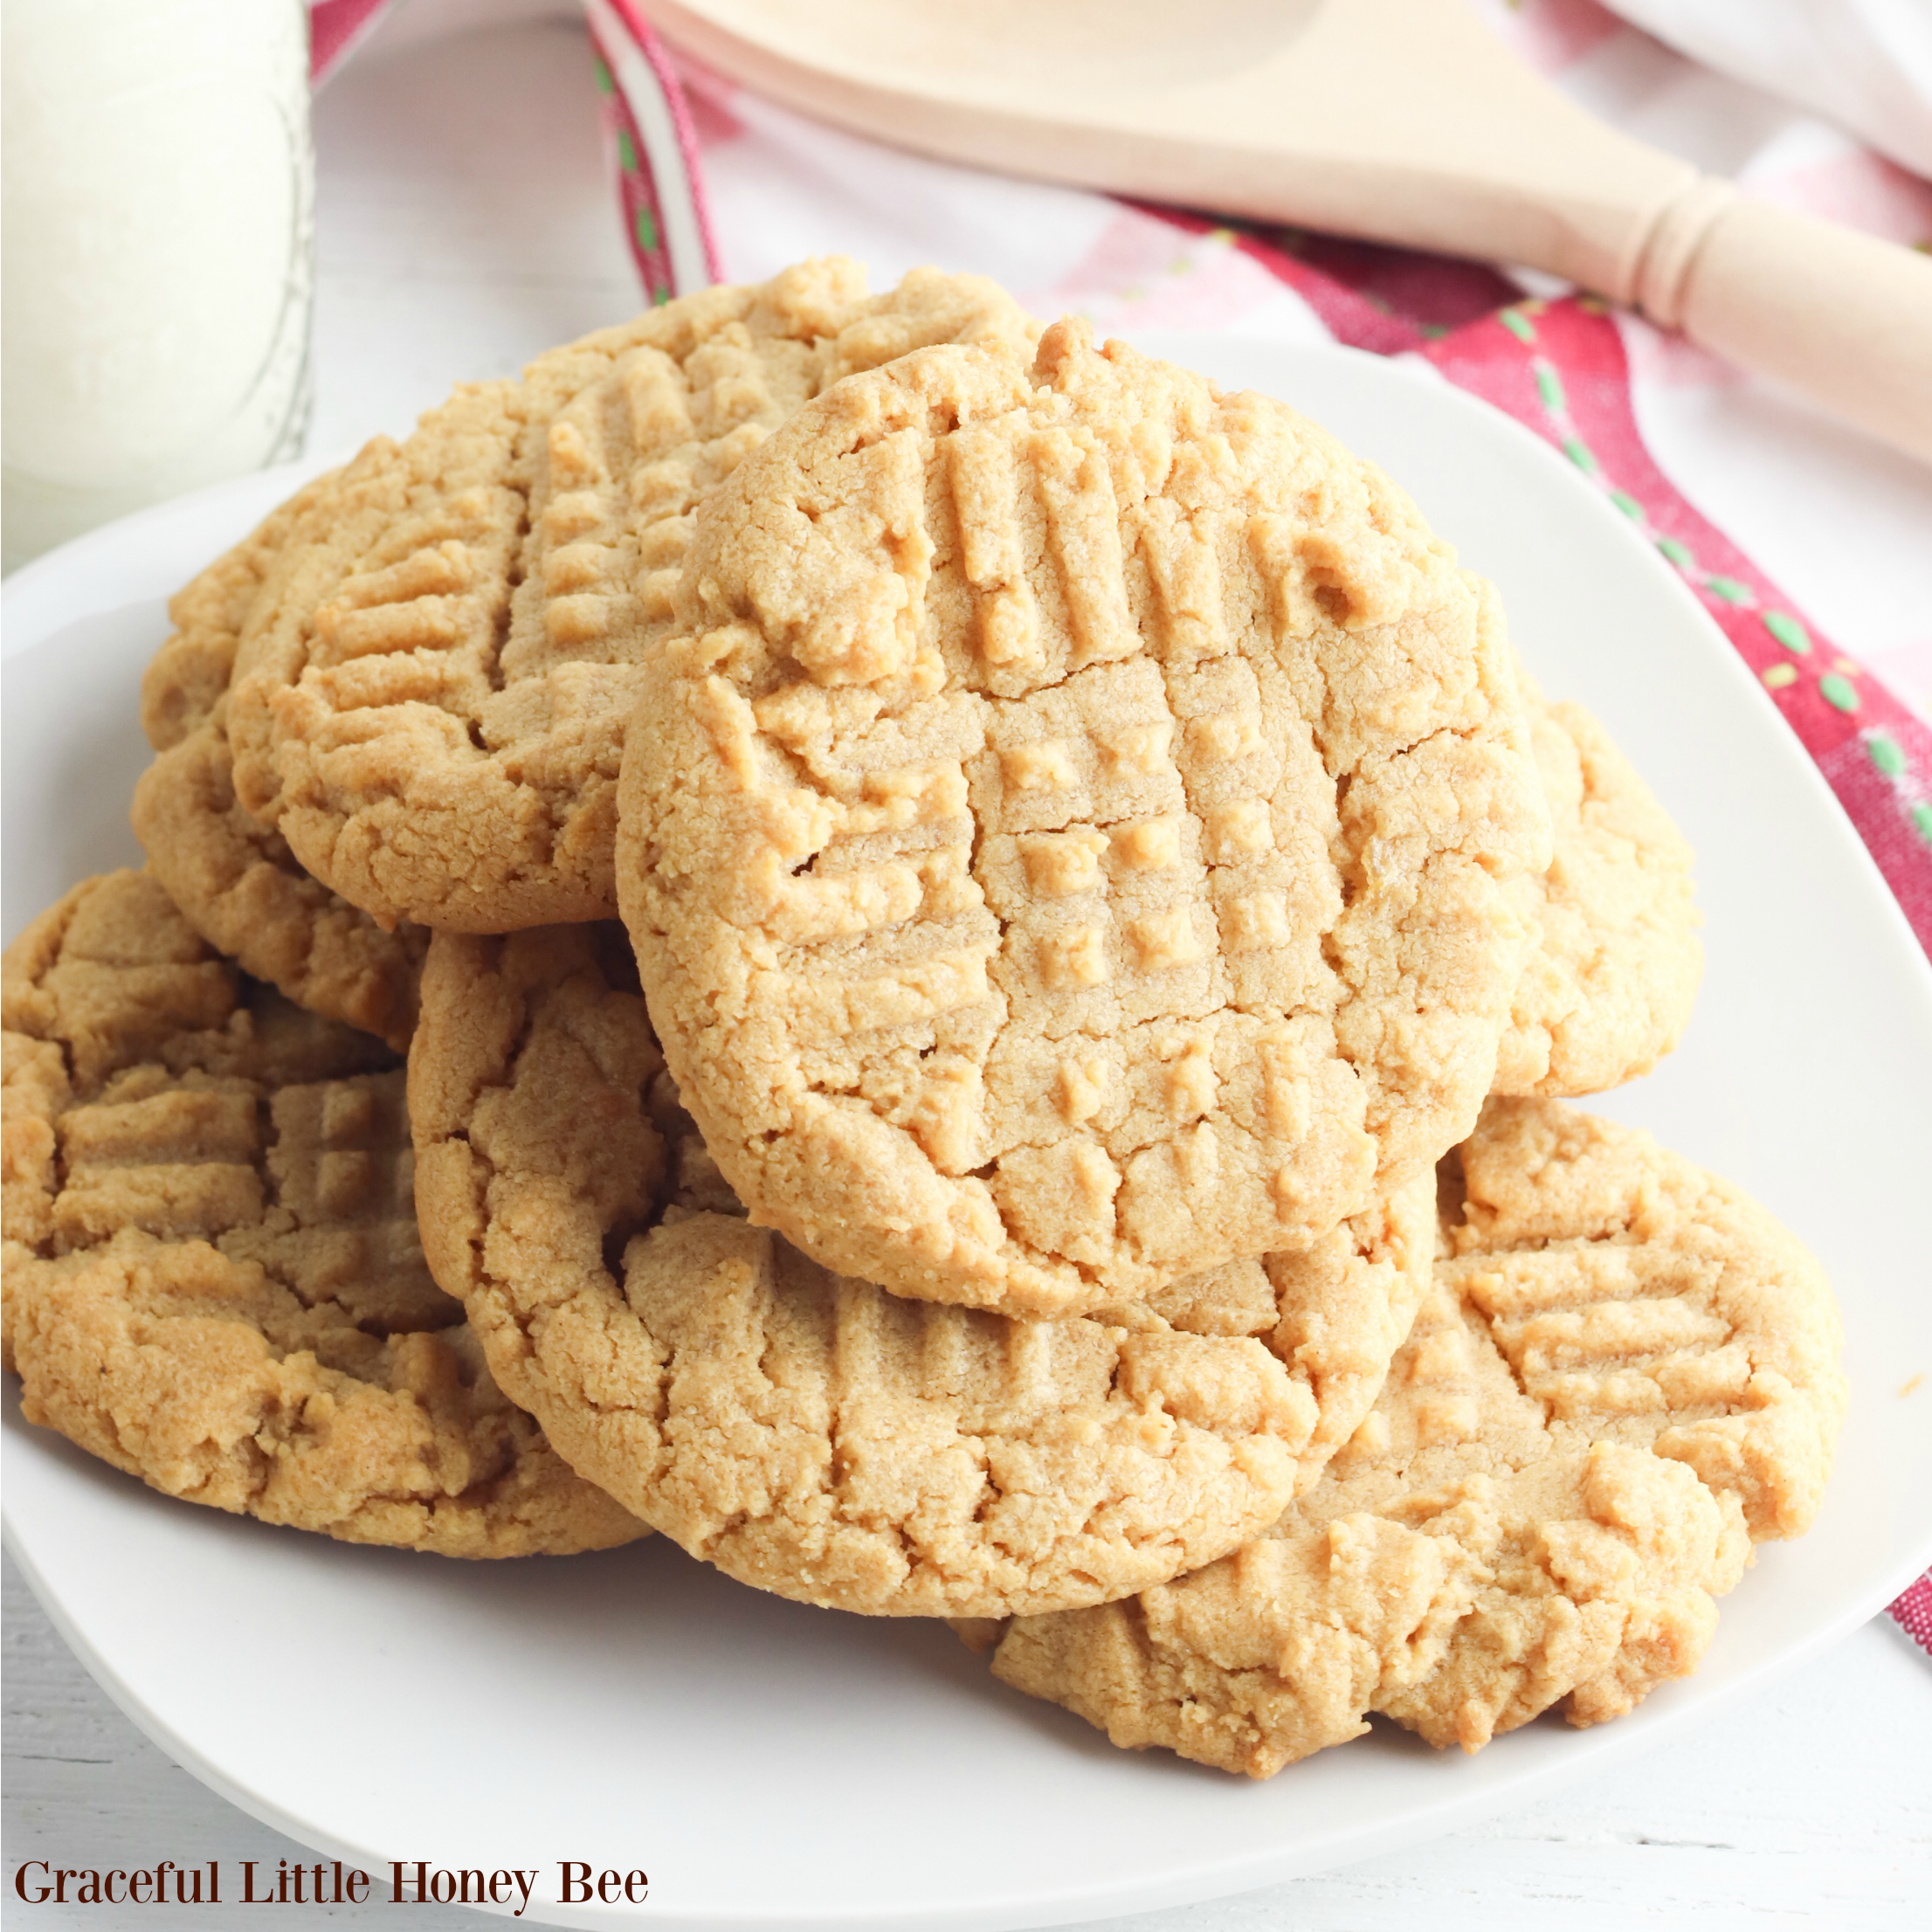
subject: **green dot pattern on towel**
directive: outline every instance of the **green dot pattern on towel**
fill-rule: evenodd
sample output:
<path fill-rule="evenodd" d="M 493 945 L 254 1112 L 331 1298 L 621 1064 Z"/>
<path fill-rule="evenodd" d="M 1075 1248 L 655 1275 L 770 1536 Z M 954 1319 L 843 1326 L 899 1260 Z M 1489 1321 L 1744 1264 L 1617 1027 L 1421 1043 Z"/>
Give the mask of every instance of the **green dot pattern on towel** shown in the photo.
<path fill-rule="evenodd" d="M 1910 816 L 1915 829 L 1929 845 L 1932 845 L 1932 802 L 1921 800 L 1911 806 Z"/>
<path fill-rule="evenodd" d="M 636 148 L 628 128 L 620 128 L 618 133 L 618 151 L 621 169 L 627 173 L 636 172 L 638 168 L 638 156 Z"/>
<path fill-rule="evenodd" d="M 607 96 L 614 94 L 614 81 L 609 67 L 602 59 L 594 59 L 593 71 L 595 86 L 599 93 Z"/>
<path fill-rule="evenodd" d="M 637 210 L 634 220 L 634 229 L 638 246 L 645 252 L 654 251 L 658 245 L 659 237 L 654 219 L 648 210 L 641 206 Z"/>
<path fill-rule="evenodd" d="M 1889 778 L 1895 778 L 1902 775 L 1907 768 L 1907 761 L 1901 748 L 1889 734 L 1875 730 L 1866 738 L 1866 749 L 1872 763 L 1880 773 Z"/>
<path fill-rule="evenodd" d="M 1774 642 L 1795 657 L 1806 658 L 1813 652 L 1813 640 L 1803 623 L 1787 611 L 1763 609 L 1753 587 L 1737 577 L 1701 569 L 1685 542 L 1658 531 L 1640 499 L 1612 483 L 1571 417 L 1562 374 L 1546 356 L 1534 354 L 1525 358 L 1552 438 L 1571 464 L 1597 484 L 1609 500 L 1694 587 L 1711 601 L 1742 615 L 1756 612 Z M 1840 658 L 1815 680 L 1818 696 L 1842 714 L 1855 714 L 1863 708 L 1854 664 Z M 1880 775 L 1914 791 L 1908 762 L 1895 737 L 1874 728 L 1862 735 L 1869 760 Z M 1495 318 L 1520 343 L 1534 348 L 1539 337 L 1530 319 L 1543 305 L 1530 301 L 1495 312 Z M 1762 687 L 1771 694 L 1802 688 L 1799 669 L 1785 659 L 1763 666 L 1758 673 Z M 1908 806 L 1912 823 L 1929 846 L 1932 846 L 1932 801 L 1921 798 Z"/>

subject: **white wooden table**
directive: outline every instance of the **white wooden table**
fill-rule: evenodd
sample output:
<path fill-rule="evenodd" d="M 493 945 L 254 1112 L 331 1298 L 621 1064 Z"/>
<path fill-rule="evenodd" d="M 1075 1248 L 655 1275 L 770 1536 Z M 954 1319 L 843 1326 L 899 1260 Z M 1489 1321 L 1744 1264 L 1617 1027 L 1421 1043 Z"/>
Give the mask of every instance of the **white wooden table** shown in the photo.
<path fill-rule="evenodd" d="M 1932 1666 L 1883 1618 L 1757 1695 L 1637 1762 L 1622 1762 L 1544 1802 L 1387 1857 L 1238 1898 L 1109 1922 L 1121 1932 L 1239 1932 L 1278 1926 L 1354 1932 L 1426 1923 L 1439 1932 L 1504 1932 L 1559 1915 L 1566 1932 L 1777 1923 L 1882 1932 L 1932 1923 Z M 412 48 L 404 32 L 350 66 L 318 100 L 319 259 L 314 449 L 348 449 L 378 430 L 399 434 L 460 375 L 510 374 L 537 350 L 624 315 L 637 296 L 598 155 L 584 41 L 570 26 L 519 26 Z M 86 1676 L 8 1562 L 4 1584 L 4 1820 L 8 1919 L 25 1928 L 188 1925 L 208 1916 L 183 1908 L 26 1907 L 11 1894 L 12 1872 L 25 1859 L 104 1868 L 157 1859 L 299 1860 L 307 1853 L 208 1791 L 143 1738 Z M 480 1926 L 480 1914 L 428 1904 L 400 1922 L 375 1905 L 279 1909 L 277 1924 L 404 1925 L 424 1932 Z"/>

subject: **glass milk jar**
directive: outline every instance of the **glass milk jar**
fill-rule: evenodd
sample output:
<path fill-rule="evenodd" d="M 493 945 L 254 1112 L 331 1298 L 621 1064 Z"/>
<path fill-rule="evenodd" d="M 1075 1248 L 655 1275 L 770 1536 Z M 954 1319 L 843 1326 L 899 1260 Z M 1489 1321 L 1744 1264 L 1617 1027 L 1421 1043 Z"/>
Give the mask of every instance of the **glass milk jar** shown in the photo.
<path fill-rule="evenodd" d="M 301 0 L 4 0 L 0 94 L 0 230 L 5 249 L 0 416 L 6 569 L 89 527 L 144 505 L 297 453 L 307 419 L 314 174 L 308 134 L 307 14 Z"/>

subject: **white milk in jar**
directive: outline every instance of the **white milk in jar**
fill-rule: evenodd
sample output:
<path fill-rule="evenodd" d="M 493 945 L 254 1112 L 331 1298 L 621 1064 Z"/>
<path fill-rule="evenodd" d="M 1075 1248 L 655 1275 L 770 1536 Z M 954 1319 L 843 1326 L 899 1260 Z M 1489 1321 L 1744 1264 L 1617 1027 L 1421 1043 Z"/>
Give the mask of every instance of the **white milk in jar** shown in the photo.
<path fill-rule="evenodd" d="M 306 425 L 312 269 L 312 162 L 308 135 L 307 13 L 300 0 L 4 0 L 0 94 L 0 233 L 3 233 L 3 530 L 6 568 L 115 514 L 296 453 Z"/>

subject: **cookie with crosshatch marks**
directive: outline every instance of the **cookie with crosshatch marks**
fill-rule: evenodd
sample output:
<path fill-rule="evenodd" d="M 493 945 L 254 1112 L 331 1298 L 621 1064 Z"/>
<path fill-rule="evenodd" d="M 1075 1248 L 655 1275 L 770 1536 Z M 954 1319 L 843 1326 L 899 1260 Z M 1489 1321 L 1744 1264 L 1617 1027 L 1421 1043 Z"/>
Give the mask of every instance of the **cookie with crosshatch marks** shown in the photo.
<path fill-rule="evenodd" d="M 907 1300 L 828 1273 L 742 1217 L 666 1076 L 621 928 L 554 928 L 493 938 L 438 934 L 431 945 L 409 1076 L 423 1242 L 439 1281 L 461 1298 L 499 1381 L 576 1468 L 686 1549 L 741 1580 L 790 1597 L 866 1613 L 980 1616 L 1104 1600 L 1210 1559 L 1273 1519 L 1366 1413 L 1427 1279 L 1434 1201 L 1427 1177 L 1306 1255 L 1231 1264 L 1121 1318 L 1033 1322 Z"/>
<path fill-rule="evenodd" d="M 390 932 L 307 873 L 278 833 L 243 810 L 234 796 L 231 756 L 222 725 L 224 700 L 210 717 L 156 757 L 136 783 L 129 818 L 156 876 L 195 931 L 252 976 L 268 981 L 300 1006 L 382 1037 L 398 1051 L 405 1050 L 415 1022 L 417 978 L 429 934 L 407 921 Z"/>
<path fill-rule="evenodd" d="M 353 465 L 311 482 L 169 600 L 175 630 L 147 666 L 141 689 L 141 724 L 158 756 L 136 784 L 130 818 L 153 869 L 176 905 L 202 937 L 256 978 L 266 980 L 299 1004 L 405 1047 L 414 1023 L 417 979 L 428 935 L 406 922 L 390 932 L 308 874 L 278 833 L 247 812 L 236 798 L 226 728 L 227 697 L 237 648 L 264 583 L 310 512 L 362 474 L 374 458 L 367 451 Z"/>
<path fill-rule="evenodd" d="M 1279 402 L 1212 384 L 1059 322 L 1035 360 L 947 346 L 845 380 L 774 435 L 700 511 L 673 638 L 645 673 L 620 795 L 618 891 L 666 1058 L 714 1159 L 752 1213 L 823 1265 L 914 1296 L 1050 1316 L 1149 1294 L 1186 1273 L 1308 1242 L 1365 1205 L 1377 1186 L 1425 1169 L 1469 1128 L 1488 1087 L 1527 941 L 1508 887 L 1548 862 L 1549 825 L 1500 621 L 1479 623 L 1480 590 L 1390 481 Z"/>
<path fill-rule="evenodd" d="M 1501 1042 L 1493 1092 L 1511 1095 L 1575 1096 L 1606 1090 L 1646 1072 L 1675 1045 L 1690 1015 L 1703 967 L 1688 845 L 1664 808 L 1599 722 L 1579 704 L 1549 701 L 1519 669 L 1538 769 L 1553 820 L 1553 856 L 1544 873 L 1519 878 L 1511 889 L 1516 908 L 1535 928 L 1538 940 L 1512 998 L 1511 1020 Z"/>
<path fill-rule="evenodd" d="M 286 545 L 317 505 L 324 504 L 354 468 L 317 477 L 272 511 L 252 532 L 204 569 L 169 600 L 169 615 L 174 629 L 143 673 L 140 710 L 143 731 L 156 752 L 168 750 L 210 720 L 229 687 L 240 638 L 264 580 L 278 563 Z"/>
<path fill-rule="evenodd" d="M 639 663 L 669 629 L 670 597 L 696 502 L 791 412 L 837 377 L 933 341 L 997 341 L 1025 349 L 1034 326 L 1004 293 L 985 279 L 915 270 L 894 291 L 868 298 L 859 267 L 837 258 L 800 265 L 759 286 L 707 289 L 538 358 L 519 380 L 465 386 L 401 445 L 374 443 L 286 537 L 245 619 L 227 720 L 237 793 L 245 809 L 278 828 L 304 867 L 377 920 L 485 932 L 615 914 L 611 837 L 621 738 Z"/>
<path fill-rule="evenodd" d="M 26 929 L 4 954 L 4 1251 L 0 1264 L 0 1344 L 22 1383 L 24 1413 L 166 1494 L 350 1540 L 484 1557 L 608 1547 L 645 1534 L 645 1527 L 572 1472 L 495 1386 L 460 1310 L 430 1279 L 417 1236 L 403 1069 L 382 1041 L 296 1008 L 205 946 L 149 875 L 125 871 L 86 881 Z"/>
<path fill-rule="evenodd" d="M 1365 1731 L 1367 1713 L 1383 1711 L 1433 1743 L 1473 1749 L 1553 1707 L 1581 1726 L 1625 1714 L 1656 1685 L 1694 1669 L 1756 1541 L 1801 1535 L 1818 1509 L 1845 1403 L 1838 1311 L 1821 1269 L 1798 1241 L 1742 1193 L 1633 1131 L 1541 1100 L 1492 1100 L 1472 1138 L 1442 1167 L 1442 1245 L 1432 1289 L 1370 1415 L 1315 1485 L 1263 1538 L 1220 1563 L 1126 1603 L 1011 1625 L 998 1639 L 995 1672 L 1017 1687 L 1065 1704 L 1126 1746 L 1163 1745 L 1201 1762 L 1257 1776 Z"/>

